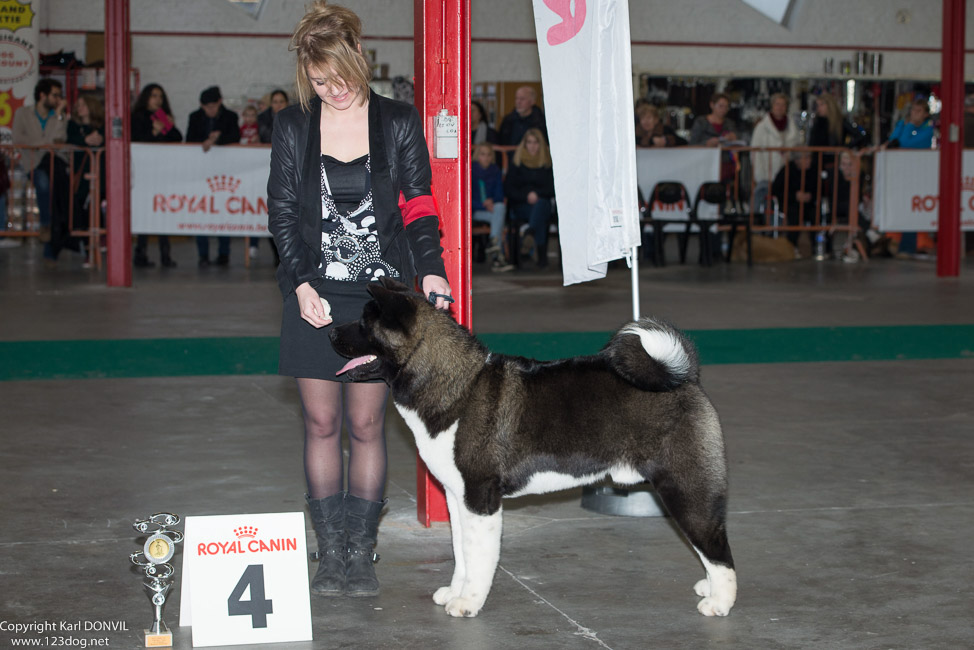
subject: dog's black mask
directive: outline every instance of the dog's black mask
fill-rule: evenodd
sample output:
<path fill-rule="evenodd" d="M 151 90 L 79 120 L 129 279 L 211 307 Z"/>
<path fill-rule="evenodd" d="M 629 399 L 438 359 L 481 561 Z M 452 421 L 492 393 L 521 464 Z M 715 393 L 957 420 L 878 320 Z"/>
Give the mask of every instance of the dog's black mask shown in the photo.
<path fill-rule="evenodd" d="M 333 348 L 341 355 L 351 360 L 337 374 L 347 373 L 348 377 L 354 381 L 382 379 L 388 382 L 397 374 L 401 362 L 396 356 L 415 321 L 417 309 L 422 301 L 421 297 L 403 284 L 387 278 L 382 278 L 379 283 L 369 283 L 368 290 L 372 298 L 365 306 L 360 320 L 333 327 L 329 335 Z"/>

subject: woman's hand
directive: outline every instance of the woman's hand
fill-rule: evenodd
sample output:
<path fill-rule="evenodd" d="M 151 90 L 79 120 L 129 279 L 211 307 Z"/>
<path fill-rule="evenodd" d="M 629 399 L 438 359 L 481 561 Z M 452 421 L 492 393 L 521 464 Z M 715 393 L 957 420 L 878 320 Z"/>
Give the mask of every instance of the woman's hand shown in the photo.
<path fill-rule="evenodd" d="M 101 146 L 104 140 L 103 136 L 99 133 L 96 130 L 84 137 L 85 143 L 89 146 L 96 147 Z"/>
<path fill-rule="evenodd" d="M 529 205 L 533 205 L 538 202 L 539 195 L 534 191 L 530 191 L 526 197 L 526 201 Z"/>
<path fill-rule="evenodd" d="M 295 291 L 298 301 L 301 318 L 316 328 L 321 328 L 331 323 L 330 306 L 328 302 L 320 297 L 317 292 L 308 282 L 299 285 Z"/>
<path fill-rule="evenodd" d="M 713 137 L 708 139 L 705 143 L 705 145 L 711 147 L 715 147 L 719 146 L 720 142 L 720 139 L 716 137 Z"/>
<path fill-rule="evenodd" d="M 431 292 L 450 296 L 452 295 L 450 287 L 446 279 L 435 275 L 428 275 L 423 278 L 422 283 L 423 295 L 428 297 Z M 436 309 L 449 310 L 449 303 L 440 297 L 437 297 L 435 304 Z"/>

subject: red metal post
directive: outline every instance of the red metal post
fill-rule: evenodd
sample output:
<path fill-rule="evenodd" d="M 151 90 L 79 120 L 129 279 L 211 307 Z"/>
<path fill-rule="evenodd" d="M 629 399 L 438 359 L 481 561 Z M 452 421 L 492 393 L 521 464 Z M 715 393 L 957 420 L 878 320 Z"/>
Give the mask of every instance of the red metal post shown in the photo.
<path fill-rule="evenodd" d="M 962 173 L 963 131 L 965 20 L 965 0 L 943 0 L 942 55 L 942 74 L 941 149 L 940 153 L 937 276 L 942 277 L 955 277 L 959 275 L 961 238 L 960 227 L 961 206 L 960 191 Z"/>
<path fill-rule="evenodd" d="M 129 41 L 129 0 L 105 0 L 106 52 L 106 127 L 107 143 L 106 147 L 107 249 L 107 286 L 128 287 L 132 285 L 131 257 L 130 188 L 130 136 Z"/>
<path fill-rule="evenodd" d="M 472 325 L 471 296 L 470 225 L 469 213 L 470 205 L 470 0 L 414 0 L 415 103 L 424 121 L 426 138 L 430 148 L 434 194 L 440 209 L 442 243 L 448 278 L 455 299 L 454 314 L 458 322 L 469 329 Z M 417 458 L 417 512 L 420 522 L 427 526 L 433 521 L 446 521 L 449 517 L 442 488 L 429 473 L 421 459 Z M 459 145 L 457 158 L 435 158 L 434 118 L 442 109 L 459 118 Z"/>

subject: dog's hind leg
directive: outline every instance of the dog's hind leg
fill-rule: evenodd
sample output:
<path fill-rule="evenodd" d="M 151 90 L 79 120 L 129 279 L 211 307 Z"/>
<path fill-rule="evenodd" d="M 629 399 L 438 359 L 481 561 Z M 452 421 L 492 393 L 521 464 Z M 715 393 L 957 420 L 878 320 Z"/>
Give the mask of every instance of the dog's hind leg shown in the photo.
<path fill-rule="evenodd" d="M 475 617 L 482 608 L 491 589 L 494 574 L 499 560 L 502 526 L 502 509 L 498 508 L 492 515 L 479 515 L 467 509 L 464 503 L 460 502 L 457 508 L 461 525 L 461 550 L 459 556 L 464 557 L 464 571 L 463 582 L 459 593 L 445 603 L 445 612 L 454 617 Z M 450 591 L 454 593 L 455 584 L 451 584 Z"/>
<path fill-rule="evenodd" d="M 465 565 L 463 552 L 462 535 L 463 525 L 459 510 L 463 507 L 458 496 L 451 490 L 445 487 L 445 491 L 450 518 L 453 550 L 455 565 L 453 576 L 450 585 L 437 589 L 433 596 L 434 602 L 439 605 L 444 605 L 451 600 L 460 595 L 465 578 Z"/>
<path fill-rule="evenodd" d="M 667 509 L 701 559 L 707 574 L 706 578 L 696 583 L 694 590 L 702 599 L 698 604 L 697 611 L 706 616 L 727 616 L 736 601 L 737 587 L 736 574 L 726 532 L 726 496 L 724 491 L 714 492 L 715 487 L 712 482 L 702 475 L 703 469 L 690 470 L 690 474 L 699 473 L 696 477 L 683 475 L 679 481 L 673 479 L 673 475 L 658 471 L 654 479 L 654 486 Z"/>

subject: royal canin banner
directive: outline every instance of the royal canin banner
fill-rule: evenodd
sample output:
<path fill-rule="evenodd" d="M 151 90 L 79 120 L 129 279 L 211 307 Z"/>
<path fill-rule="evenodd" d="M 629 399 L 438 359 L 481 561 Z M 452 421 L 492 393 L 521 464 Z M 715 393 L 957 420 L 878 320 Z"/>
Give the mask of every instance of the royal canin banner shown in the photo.
<path fill-rule="evenodd" d="M 621 258 L 640 243 L 633 112 L 633 95 L 628 0 L 534 0 L 534 12 L 555 184 L 559 232 L 565 285 L 605 277 L 608 261 Z"/>
<path fill-rule="evenodd" d="M 877 152 L 875 159 L 874 200 L 875 224 L 880 231 L 934 231 L 938 230 L 939 208 L 939 152 L 934 150 L 895 150 Z M 962 162 L 961 195 L 961 230 L 974 231 L 974 151 L 964 150 Z"/>
<path fill-rule="evenodd" d="M 143 234 L 255 236 L 268 238 L 266 189 L 270 160 L 270 148 L 257 146 L 215 146 L 205 153 L 199 144 L 131 144 L 131 169 L 132 187 L 131 200 L 132 232 Z"/>

